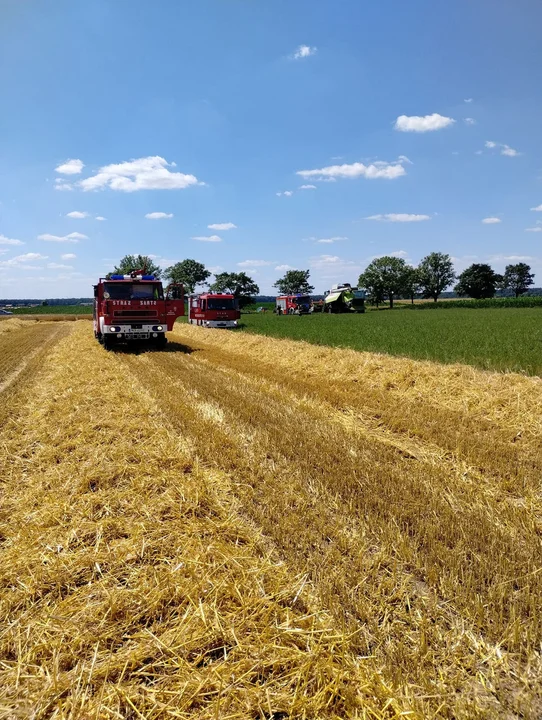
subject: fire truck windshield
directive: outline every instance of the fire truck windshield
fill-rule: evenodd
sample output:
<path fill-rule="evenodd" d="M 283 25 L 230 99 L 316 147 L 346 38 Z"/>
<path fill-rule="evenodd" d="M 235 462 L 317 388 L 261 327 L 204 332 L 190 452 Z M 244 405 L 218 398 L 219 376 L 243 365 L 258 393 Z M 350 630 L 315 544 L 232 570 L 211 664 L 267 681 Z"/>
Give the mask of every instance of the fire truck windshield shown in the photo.
<path fill-rule="evenodd" d="M 236 309 L 236 301 L 233 299 L 208 298 L 207 303 L 207 308 L 210 310 L 232 310 Z"/>
<path fill-rule="evenodd" d="M 303 297 L 299 297 L 295 298 L 295 302 L 300 305 L 306 305 L 310 304 L 310 298 L 307 296 Z"/>
<path fill-rule="evenodd" d="M 143 283 L 139 282 L 135 283 L 127 282 L 106 282 L 104 285 L 104 298 L 116 300 L 156 300 L 163 299 L 163 293 L 161 285 L 152 283 Z"/>

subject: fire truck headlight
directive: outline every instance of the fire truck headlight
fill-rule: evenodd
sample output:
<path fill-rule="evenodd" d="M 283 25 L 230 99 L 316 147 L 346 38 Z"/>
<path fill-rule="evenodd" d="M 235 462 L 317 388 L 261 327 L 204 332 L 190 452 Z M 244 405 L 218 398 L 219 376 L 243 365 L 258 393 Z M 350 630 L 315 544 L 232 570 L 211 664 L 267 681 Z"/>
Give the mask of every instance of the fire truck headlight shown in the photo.
<path fill-rule="evenodd" d="M 110 332 L 116 333 L 120 332 L 120 329 L 122 328 L 115 326 L 111 326 L 110 328 Z"/>
<path fill-rule="evenodd" d="M 158 326 L 153 326 L 153 331 L 162 332 L 164 328 L 163 327 L 162 325 L 156 325 Z"/>

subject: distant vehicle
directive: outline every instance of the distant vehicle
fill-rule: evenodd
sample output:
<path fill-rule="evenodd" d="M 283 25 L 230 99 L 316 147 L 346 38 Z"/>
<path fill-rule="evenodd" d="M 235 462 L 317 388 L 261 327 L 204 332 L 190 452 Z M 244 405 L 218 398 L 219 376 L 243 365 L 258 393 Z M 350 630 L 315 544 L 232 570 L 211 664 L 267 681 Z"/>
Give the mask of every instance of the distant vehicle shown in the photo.
<path fill-rule="evenodd" d="M 278 315 L 283 315 L 287 314 L 292 315 L 300 315 L 312 313 L 312 301 L 309 295 L 295 294 L 297 295 L 285 295 L 277 297 L 275 311 Z"/>
<path fill-rule="evenodd" d="M 348 283 L 339 284 L 333 285 L 331 289 L 325 293 L 325 297 L 322 309 L 323 312 L 332 313 L 347 313 L 351 312 L 360 313 L 365 313 L 365 292 L 355 287 L 354 288 Z"/>
<path fill-rule="evenodd" d="M 237 328 L 240 315 L 239 303 L 234 294 L 224 293 L 202 293 L 202 294 L 190 296 L 188 302 L 188 319 L 189 323 L 210 328 Z"/>
<path fill-rule="evenodd" d="M 177 318 L 185 314 L 183 286 L 179 285 L 170 285 L 167 289 L 165 297 L 161 280 L 145 273 L 145 269 L 133 271 L 125 275 L 112 274 L 109 278 L 100 278 L 98 284 L 94 286 L 94 296 L 93 319 L 95 336 L 107 349 L 119 343 L 129 343 L 133 341 L 145 341 L 161 348 L 167 343 L 166 331 L 171 331 Z"/>
<path fill-rule="evenodd" d="M 13 312 L 1 309 L 0 310 L 0 315 L 13 315 Z"/>

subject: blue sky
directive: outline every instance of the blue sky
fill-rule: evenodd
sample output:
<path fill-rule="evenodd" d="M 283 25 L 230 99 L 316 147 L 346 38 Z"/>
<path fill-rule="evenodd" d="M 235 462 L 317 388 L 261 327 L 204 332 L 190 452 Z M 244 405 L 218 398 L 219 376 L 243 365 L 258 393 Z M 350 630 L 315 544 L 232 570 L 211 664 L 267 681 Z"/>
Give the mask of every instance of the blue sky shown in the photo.
<path fill-rule="evenodd" d="M 354 282 L 372 257 L 392 253 L 416 262 L 433 249 L 451 253 L 459 271 L 473 262 L 489 262 L 500 272 L 507 263 L 525 259 L 537 273 L 537 284 L 542 284 L 542 5 L 536 1 L 456 0 L 452 3 L 343 0 L 108 0 L 76 1 L 3 0 L 0 7 L 0 297 L 90 296 L 92 283 L 126 253 L 152 253 L 163 266 L 190 256 L 217 270 L 247 270 L 266 294 L 286 267 L 309 268 L 318 293 L 334 282 Z M 147 218 L 158 212 L 172 217 Z"/>

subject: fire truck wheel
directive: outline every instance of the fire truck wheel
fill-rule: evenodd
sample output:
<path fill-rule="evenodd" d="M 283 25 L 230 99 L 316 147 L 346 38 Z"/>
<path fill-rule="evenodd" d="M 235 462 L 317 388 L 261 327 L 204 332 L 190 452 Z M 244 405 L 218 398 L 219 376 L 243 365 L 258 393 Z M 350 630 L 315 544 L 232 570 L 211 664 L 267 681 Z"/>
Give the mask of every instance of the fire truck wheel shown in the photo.
<path fill-rule="evenodd" d="M 164 333 L 164 335 L 159 336 L 155 341 L 155 347 L 159 348 L 163 348 L 166 346 L 167 342 L 167 338 Z"/>
<path fill-rule="evenodd" d="M 107 350 L 111 350 L 113 347 L 115 343 L 115 339 L 111 337 L 107 336 L 103 336 L 102 341 L 103 347 Z"/>

